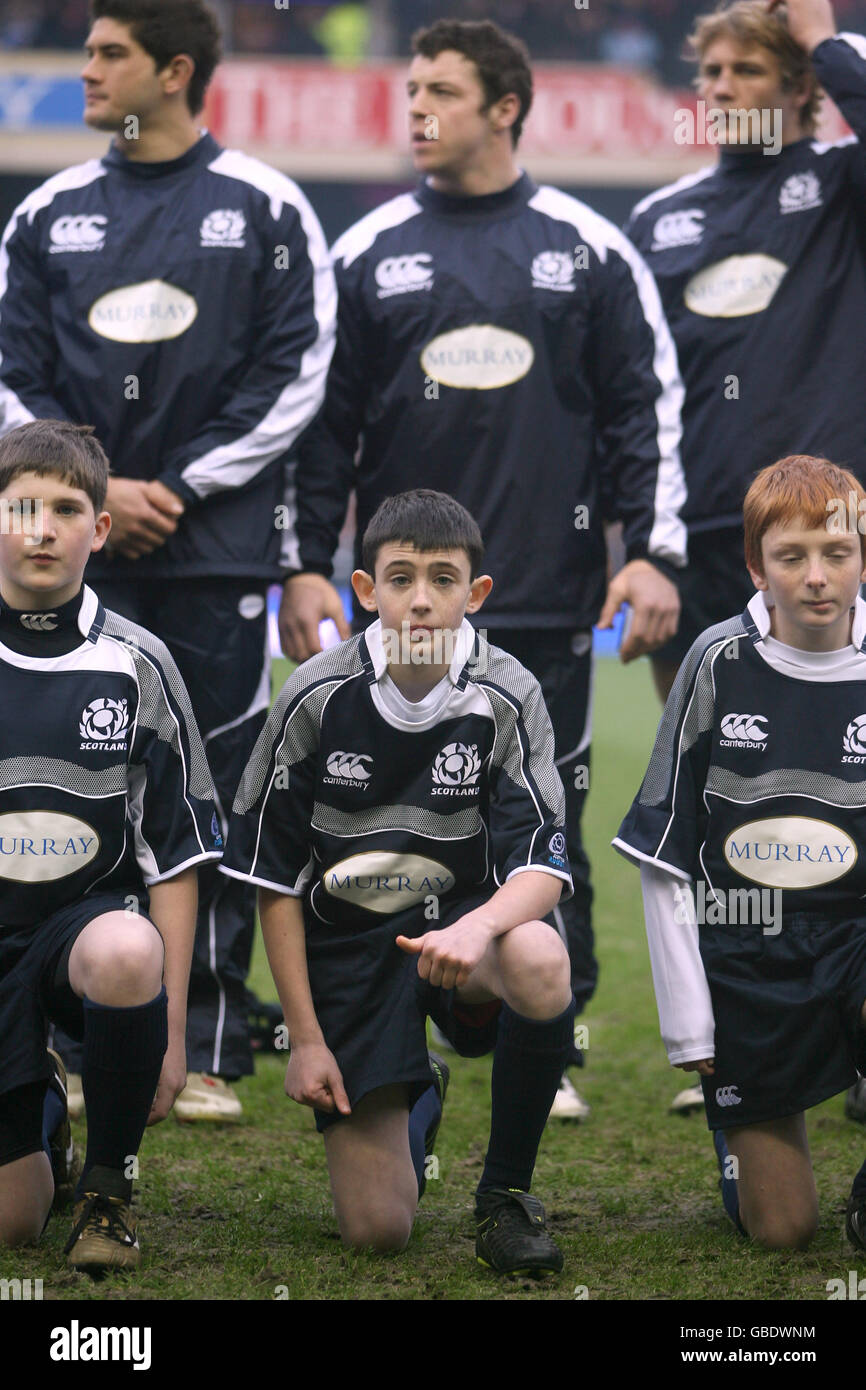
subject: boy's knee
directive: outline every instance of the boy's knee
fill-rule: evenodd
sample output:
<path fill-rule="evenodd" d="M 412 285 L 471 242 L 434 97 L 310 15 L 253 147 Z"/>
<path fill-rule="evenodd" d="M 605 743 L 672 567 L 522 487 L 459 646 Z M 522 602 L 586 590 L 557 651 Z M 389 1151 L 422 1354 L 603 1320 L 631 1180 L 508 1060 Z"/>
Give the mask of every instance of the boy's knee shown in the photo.
<path fill-rule="evenodd" d="M 78 961 L 85 994 L 96 1002 L 121 1005 L 149 1001 L 160 988 L 164 955 L 162 941 L 155 927 L 145 919 L 128 919 L 118 913 L 109 928 L 107 919 L 89 940 L 79 942 L 82 948 Z"/>
<path fill-rule="evenodd" d="M 541 921 L 534 921 L 517 926 L 500 939 L 500 969 L 508 1003 L 517 1012 L 537 1017 L 556 1016 L 568 1007 L 571 998 L 570 967 L 568 954 L 560 938 L 553 928 Z"/>
<path fill-rule="evenodd" d="M 47 1203 L 44 1210 L 0 1218 L 0 1247 L 13 1248 L 37 1244 L 46 1222 L 51 1204 Z"/>
<path fill-rule="evenodd" d="M 405 1249 L 411 1235 L 414 1215 L 406 1211 L 393 1211 L 386 1214 L 356 1210 L 341 1222 L 341 1233 L 343 1244 L 352 1249 L 367 1249 L 378 1253 L 399 1252 Z"/>
<path fill-rule="evenodd" d="M 818 1213 L 805 1211 L 798 1213 L 780 1212 L 751 1215 L 743 1221 L 751 1238 L 765 1250 L 802 1250 L 808 1247 L 816 1235 L 818 1224 Z"/>

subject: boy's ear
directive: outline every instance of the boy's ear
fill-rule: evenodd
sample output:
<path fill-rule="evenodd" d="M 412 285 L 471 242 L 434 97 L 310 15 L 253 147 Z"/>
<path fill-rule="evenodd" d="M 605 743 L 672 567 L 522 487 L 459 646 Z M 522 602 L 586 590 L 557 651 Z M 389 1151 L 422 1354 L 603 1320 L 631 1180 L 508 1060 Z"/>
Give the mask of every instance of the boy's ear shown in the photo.
<path fill-rule="evenodd" d="M 108 511 L 102 511 L 96 517 L 95 524 L 94 539 L 91 548 L 91 552 L 95 553 L 102 549 L 105 544 L 111 529 L 111 517 Z"/>
<path fill-rule="evenodd" d="M 493 587 L 493 579 L 488 575 L 477 576 L 471 585 L 465 609 L 466 613 L 474 613 L 480 609 Z"/>
<path fill-rule="evenodd" d="M 369 612 L 377 612 L 377 606 L 374 579 L 365 571 L 359 569 L 352 572 L 351 583 L 356 596 L 362 607 Z"/>

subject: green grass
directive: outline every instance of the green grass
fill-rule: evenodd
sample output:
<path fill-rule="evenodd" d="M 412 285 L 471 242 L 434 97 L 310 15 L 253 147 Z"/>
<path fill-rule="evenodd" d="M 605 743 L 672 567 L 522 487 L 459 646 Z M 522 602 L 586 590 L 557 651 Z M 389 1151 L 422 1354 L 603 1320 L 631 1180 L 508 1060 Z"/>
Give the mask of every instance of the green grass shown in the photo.
<path fill-rule="evenodd" d="M 66 1271 L 62 1250 L 68 1222 L 56 1219 L 35 1251 L 0 1252 L 0 1278 L 43 1278 L 45 1299 L 273 1299 L 278 1293 L 291 1299 L 572 1300 L 576 1286 L 585 1286 L 590 1299 L 825 1299 L 827 1279 L 843 1277 L 858 1261 L 842 1235 L 842 1211 L 852 1175 L 863 1159 L 863 1129 L 844 1120 L 841 1096 L 810 1112 L 810 1134 L 821 1206 L 821 1230 L 808 1253 L 768 1255 L 738 1241 L 720 1207 L 714 1152 L 703 1118 L 670 1118 L 666 1107 L 685 1077 L 668 1066 L 659 1037 L 641 914 L 638 873 L 608 847 L 643 773 L 658 713 L 646 662 L 626 668 L 606 660 L 598 664 L 592 777 L 586 827 L 596 886 L 596 931 L 601 970 L 599 990 L 584 1020 L 589 1026 L 588 1066 L 576 1079 L 593 1109 L 589 1123 L 549 1125 L 542 1143 L 535 1184 L 565 1255 L 564 1274 L 542 1283 L 498 1279 L 474 1263 L 470 1199 L 482 1165 L 487 1130 L 489 1062 L 456 1059 L 439 1143 L 440 1179 L 429 1183 L 409 1249 L 399 1258 L 343 1253 L 331 1210 L 322 1147 L 310 1114 L 282 1095 L 283 1060 L 266 1056 L 240 1088 L 246 1120 L 238 1127 L 183 1127 L 170 1119 L 144 1137 L 136 1199 L 146 1257 L 137 1277 L 115 1277 L 98 1285 Z M 275 994 L 258 941 L 251 983 L 264 998 Z"/>

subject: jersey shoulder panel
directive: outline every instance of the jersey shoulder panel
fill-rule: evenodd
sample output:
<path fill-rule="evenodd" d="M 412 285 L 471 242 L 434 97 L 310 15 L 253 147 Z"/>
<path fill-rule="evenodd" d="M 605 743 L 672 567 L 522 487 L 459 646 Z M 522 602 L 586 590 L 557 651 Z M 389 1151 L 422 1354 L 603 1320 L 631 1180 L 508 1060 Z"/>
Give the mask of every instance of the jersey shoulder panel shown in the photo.
<path fill-rule="evenodd" d="M 633 222 L 657 203 L 678 197 L 680 194 L 688 192 L 708 180 L 717 170 L 715 165 L 710 165 L 700 170 L 684 176 L 672 183 L 664 186 L 650 194 L 638 202 L 632 210 L 629 222 Z"/>
<path fill-rule="evenodd" d="M 49 206 L 61 194 L 86 187 L 98 179 L 106 176 L 107 170 L 101 160 L 92 159 L 82 164 L 70 167 L 53 176 L 30 193 L 13 213 L 13 222 L 23 215 L 30 224 L 40 211 Z"/>
<path fill-rule="evenodd" d="M 247 184 L 268 197 L 272 216 L 277 219 L 285 203 L 305 212 L 310 206 L 307 197 L 293 179 L 258 159 L 236 149 L 223 149 L 207 166 L 209 171 L 229 179 Z"/>
<path fill-rule="evenodd" d="M 350 227 L 337 239 L 332 248 L 334 262 L 341 261 L 344 268 L 348 268 L 356 259 L 368 251 L 381 234 L 404 223 L 422 212 L 423 207 L 413 192 L 398 196 L 375 209 Z"/>
<path fill-rule="evenodd" d="M 614 251 L 624 261 L 632 263 L 634 259 L 634 248 L 624 233 L 610 221 L 579 200 L 551 186 L 542 184 L 527 204 L 538 212 L 557 221 L 569 223 L 591 247 L 601 262 L 606 262 L 609 251 Z"/>

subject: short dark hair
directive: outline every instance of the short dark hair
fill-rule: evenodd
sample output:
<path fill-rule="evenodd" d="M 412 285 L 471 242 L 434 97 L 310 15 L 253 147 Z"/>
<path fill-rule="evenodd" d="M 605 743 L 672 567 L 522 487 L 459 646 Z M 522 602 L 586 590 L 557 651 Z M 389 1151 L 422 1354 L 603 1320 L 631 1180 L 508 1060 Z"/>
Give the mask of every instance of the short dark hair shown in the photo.
<path fill-rule="evenodd" d="M 91 426 L 50 419 L 32 421 L 15 428 L 0 439 L 0 493 L 18 476 L 29 471 L 41 477 L 55 476 L 89 496 L 97 516 L 104 508 L 109 472 L 109 461 Z"/>
<path fill-rule="evenodd" d="M 220 32 L 215 15 L 201 0 L 90 0 L 90 15 L 92 23 L 101 18 L 110 18 L 128 26 L 132 37 L 154 60 L 157 71 L 162 71 L 178 53 L 188 54 L 193 60 L 195 68 L 186 92 L 187 104 L 192 115 L 198 114 L 203 106 L 207 87 L 221 58 Z"/>
<path fill-rule="evenodd" d="M 511 128 L 512 145 L 516 147 L 533 100 L 533 82 L 528 48 L 520 39 L 508 33 L 492 21 L 468 21 L 441 19 L 430 26 L 416 31 L 411 38 L 411 54 L 433 59 L 444 51 L 457 51 L 476 66 L 485 96 L 485 111 L 496 102 L 510 93 L 516 94 L 520 103 L 520 113 Z"/>
<path fill-rule="evenodd" d="M 484 554 L 484 546 L 478 525 L 468 511 L 450 495 L 429 489 L 416 489 L 386 498 L 379 506 L 365 529 L 362 544 L 362 564 L 365 571 L 373 577 L 380 548 L 389 543 L 411 544 L 418 552 L 459 549 L 466 553 L 470 564 L 470 576 L 473 581 L 480 569 Z"/>

